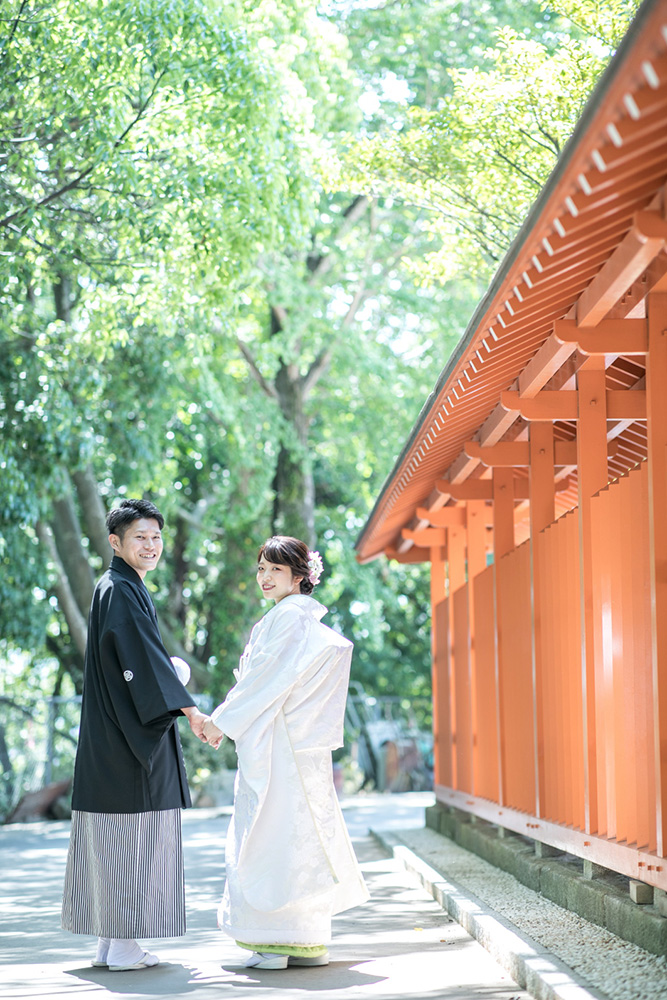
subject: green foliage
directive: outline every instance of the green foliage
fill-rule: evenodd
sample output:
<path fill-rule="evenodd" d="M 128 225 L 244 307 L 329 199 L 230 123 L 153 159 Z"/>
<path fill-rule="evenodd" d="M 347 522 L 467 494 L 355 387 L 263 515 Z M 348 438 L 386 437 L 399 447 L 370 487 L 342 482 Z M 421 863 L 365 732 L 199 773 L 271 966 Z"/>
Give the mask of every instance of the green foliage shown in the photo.
<path fill-rule="evenodd" d="M 134 268 L 147 247 L 176 255 L 181 279 L 206 284 L 210 266 L 220 286 L 235 278 L 239 260 L 247 259 L 260 244 L 280 239 L 287 220 L 275 208 L 288 199 L 295 219 L 308 194 L 307 148 L 288 86 L 282 87 L 277 72 L 289 70 L 283 60 L 271 59 L 261 43 L 266 26 L 257 15 L 249 25 L 240 2 L 214 6 L 199 0 L 136 3 L 125 0 L 94 0 L 86 5 L 61 0 L 51 3 L 22 5 L 20 22 L 5 47 L 0 101 L 4 138 L 1 198 L 4 222 L 14 241 L 12 249 L 33 272 L 60 259 L 90 267 L 116 263 Z M 294 180 L 307 182 L 302 192 Z"/>
<path fill-rule="evenodd" d="M 427 255 L 420 270 L 427 280 L 451 280 L 463 267 L 487 281 L 504 254 L 572 132 L 592 88 L 613 51 L 637 5 L 636 0 L 614 0 L 610 3 L 579 0 L 542 4 L 551 25 L 545 36 L 537 39 L 508 26 L 498 26 L 493 46 L 488 46 L 480 63 L 464 66 L 448 65 L 449 84 L 430 105 L 413 103 L 405 111 L 403 128 L 386 128 L 357 142 L 349 159 L 369 190 L 390 191 L 407 205 L 427 206 L 433 214 L 429 224 L 439 246 Z"/>
<path fill-rule="evenodd" d="M 444 95 L 451 92 L 450 70 L 489 65 L 488 51 L 496 30 L 509 25 L 532 36 L 549 36 L 549 13 L 544 11 L 538 0 L 424 0 L 396 0 L 384 4 L 347 4 L 343 14 L 345 29 L 352 48 L 355 63 L 365 86 L 370 111 L 368 126 L 373 130 L 383 122 L 394 128 L 403 115 L 407 104 L 428 109 L 438 104 Z"/>
<path fill-rule="evenodd" d="M 585 37 L 597 40 L 607 52 L 612 51 L 618 46 L 627 30 L 630 20 L 640 6 L 641 0 L 542 0 L 542 6 L 567 19 L 573 27 Z"/>

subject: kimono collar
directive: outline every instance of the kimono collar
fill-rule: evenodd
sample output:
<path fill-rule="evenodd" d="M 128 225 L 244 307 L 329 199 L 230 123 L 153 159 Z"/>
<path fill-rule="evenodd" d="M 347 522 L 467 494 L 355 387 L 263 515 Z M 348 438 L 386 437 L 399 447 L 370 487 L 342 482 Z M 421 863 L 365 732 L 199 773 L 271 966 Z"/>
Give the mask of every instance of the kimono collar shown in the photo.
<path fill-rule="evenodd" d="M 114 571 L 119 573 L 123 577 L 136 585 L 145 586 L 144 583 L 138 573 L 130 566 L 120 556 L 114 555 L 109 568 Z"/>
<path fill-rule="evenodd" d="M 309 595 L 297 594 L 285 596 L 271 611 L 277 611 L 288 603 L 297 605 L 310 614 L 319 620 L 328 612 L 327 608 Z"/>

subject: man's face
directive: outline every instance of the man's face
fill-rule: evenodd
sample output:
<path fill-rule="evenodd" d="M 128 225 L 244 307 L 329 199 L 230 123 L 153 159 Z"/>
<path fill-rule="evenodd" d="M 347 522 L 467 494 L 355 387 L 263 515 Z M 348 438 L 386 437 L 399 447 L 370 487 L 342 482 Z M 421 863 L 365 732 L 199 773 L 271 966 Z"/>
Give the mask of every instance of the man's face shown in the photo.
<path fill-rule="evenodd" d="M 142 518 L 134 521 L 128 525 L 122 539 L 117 534 L 110 534 L 109 541 L 115 554 L 121 557 L 143 579 L 147 571 L 154 569 L 158 562 L 162 552 L 163 544 L 161 533 L 157 520 L 150 518 Z"/>

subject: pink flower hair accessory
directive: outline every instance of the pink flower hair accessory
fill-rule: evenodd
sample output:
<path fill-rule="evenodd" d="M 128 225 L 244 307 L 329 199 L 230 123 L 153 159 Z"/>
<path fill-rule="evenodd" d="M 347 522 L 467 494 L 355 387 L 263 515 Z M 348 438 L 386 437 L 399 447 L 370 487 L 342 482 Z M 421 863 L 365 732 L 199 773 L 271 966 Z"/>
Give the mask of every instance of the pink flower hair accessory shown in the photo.
<path fill-rule="evenodd" d="M 309 571 L 308 576 L 309 581 L 314 585 L 318 585 L 323 569 L 323 563 L 320 555 L 318 551 L 308 551 L 308 567 Z"/>

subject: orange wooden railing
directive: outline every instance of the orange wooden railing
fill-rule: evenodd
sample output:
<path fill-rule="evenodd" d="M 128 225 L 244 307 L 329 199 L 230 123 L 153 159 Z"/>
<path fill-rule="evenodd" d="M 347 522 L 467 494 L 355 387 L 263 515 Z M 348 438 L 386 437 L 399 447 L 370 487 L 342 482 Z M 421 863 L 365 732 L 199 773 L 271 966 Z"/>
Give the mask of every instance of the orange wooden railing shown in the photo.
<path fill-rule="evenodd" d="M 436 788 L 439 800 L 469 810 L 488 820 L 667 889 L 667 868 L 656 852 L 659 844 L 656 763 L 660 750 L 655 739 L 648 522 L 648 468 L 644 463 L 591 498 L 593 605 L 582 609 L 580 523 L 578 509 L 570 512 L 447 595 L 434 602 L 434 662 L 436 733 Z M 583 671 L 582 614 L 593 633 L 594 670 Z"/>

